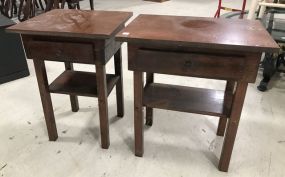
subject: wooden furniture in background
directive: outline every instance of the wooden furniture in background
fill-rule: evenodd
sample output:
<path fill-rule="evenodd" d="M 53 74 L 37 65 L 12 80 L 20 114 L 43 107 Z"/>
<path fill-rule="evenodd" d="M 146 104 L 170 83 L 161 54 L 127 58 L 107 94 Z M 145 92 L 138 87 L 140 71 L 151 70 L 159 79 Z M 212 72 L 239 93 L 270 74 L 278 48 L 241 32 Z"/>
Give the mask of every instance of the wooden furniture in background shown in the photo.
<path fill-rule="evenodd" d="M 128 42 L 128 69 L 134 71 L 134 117 L 135 139 L 135 156 L 143 156 L 144 151 L 143 144 L 143 107 L 146 106 L 146 114 L 147 124 L 152 125 L 152 114 L 153 108 L 172 110 L 186 112 L 208 115 L 220 117 L 217 133 L 218 136 L 223 136 L 226 128 L 224 141 L 219 164 L 219 170 L 224 171 L 228 171 L 229 164 L 239 123 L 248 83 L 255 82 L 260 59 L 261 55 L 263 51 L 278 51 L 279 47 L 263 27 L 259 21 L 224 19 L 172 16 L 146 15 L 140 15 L 116 36 L 118 41 Z M 208 89 L 187 87 L 183 86 L 154 83 L 153 73 L 226 80 L 227 82 L 225 91 L 221 91 Z M 146 85 L 144 86 L 143 72 L 147 73 Z"/>
<path fill-rule="evenodd" d="M 66 8 L 65 4 L 69 5 L 66 7 L 69 9 L 80 9 L 80 1 L 83 1 L 81 0 L 0 0 L 0 13 L 5 16 L 9 18 L 13 18 L 13 17 L 17 16 L 19 21 L 21 22 L 33 17 L 39 14 L 49 11 L 53 9 L 64 9 Z M 94 10 L 94 0 L 89 0 L 91 10 Z"/>
<path fill-rule="evenodd" d="M 100 11 L 57 10 L 56 9 L 8 28 L 9 32 L 21 33 L 27 57 L 33 59 L 40 93 L 46 122 L 49 138 L 51 141 L 55 141 L 58 137 L 53 110 L 50 93 L 69 94 L 73 113 L 79 110 L 77 96 L 81 96 L 98 97 L 99 112 L 100 120 L 101 142 L 102 148 L 109 148 L 109 140 L 108 107 L 107 97 L 116 85 L 117 107 L 117 117 L 124 117 L 123 84 L 123 80 L 121 64 L 121 43 L 114 40 L 115 34 L 124 27 L 125 22 L 132 16 L 132 12 Z M 45 65 L 45 60 L 56 61 L 65 63 L 65 71 L 49 85 Z M 96 73 L 77 71 L 73 71 L 73 63 L 91 64 L 96 66 Z M 114 54 L 115 74 L 106 74 L 106 70 L 105 66 Z"/>

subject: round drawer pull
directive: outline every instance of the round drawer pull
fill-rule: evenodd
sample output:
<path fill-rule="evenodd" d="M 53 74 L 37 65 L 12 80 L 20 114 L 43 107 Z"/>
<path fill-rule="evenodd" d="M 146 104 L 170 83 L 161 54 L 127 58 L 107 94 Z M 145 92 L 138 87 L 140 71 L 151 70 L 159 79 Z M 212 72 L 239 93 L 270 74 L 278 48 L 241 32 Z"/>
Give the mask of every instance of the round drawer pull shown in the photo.
<path fill-rule="evenodd" d="M 185 62 L 185 65 L 187 68 L 192 67 L 192 63 L 193 64 L 191 60 L 189 60 Z"/>

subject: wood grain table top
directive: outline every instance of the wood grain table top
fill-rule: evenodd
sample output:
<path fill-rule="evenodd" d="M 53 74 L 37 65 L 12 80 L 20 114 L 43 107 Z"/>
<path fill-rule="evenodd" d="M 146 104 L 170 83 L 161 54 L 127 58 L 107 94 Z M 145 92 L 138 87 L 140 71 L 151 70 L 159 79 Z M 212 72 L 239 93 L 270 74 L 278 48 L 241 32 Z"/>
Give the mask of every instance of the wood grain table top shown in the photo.
<path fill-rule="evenodd" d="M 227 19 L 220 19 L 200 17 L 173 16 L 151 15 L 147 15 L 141 14 L 116 36 L 117 40 L 121 41 L 144 44 L 149 44 L 149 42 L 164 45 L 184 46 L 189 47 L 216 49 L 231 50 L 249 52 L 271 52 L 278 51 L 279 47 L 259 21 L 255 20 Z"/>
<path fill-rule="evenodd" d="M 7 29 L 8 32 L 15 32 L 23 34 L 33 35 L 54 36 L 76 37 L 85 38 L 109 38 L 117 33 L 128 19 L 132 16 L 133 12 L 107 11 L 98 11 L 76 10 L 70 10 L 57 9 L 50 11 L 13 26 Z"/>

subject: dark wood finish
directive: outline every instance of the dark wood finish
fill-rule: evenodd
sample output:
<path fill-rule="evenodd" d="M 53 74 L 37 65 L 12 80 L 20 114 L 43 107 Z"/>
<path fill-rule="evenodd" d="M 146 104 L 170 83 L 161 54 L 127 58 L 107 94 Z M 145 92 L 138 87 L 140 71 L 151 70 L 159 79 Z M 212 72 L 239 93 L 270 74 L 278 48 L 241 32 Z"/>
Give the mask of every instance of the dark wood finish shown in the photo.
<path fill-rule="evenodd" d="M 79 109 L 78 97 L 74 95 L 70 95 L 70 97 L 71 107 L 73 112 L 77 112 Z M 74 69 L 73 64 L 69 62 L 65 62 L 65 69 L 68 70 L 73 71 Z"/>
<path fill-rule="evenodd" d="M 144 80 L 143 77 L 143 73 L 139 71 L 134 71 L 134 120 L 135 140 L 135 155 L 141 157 L 143 156 L 144 150 L 144 145 L 143 124 L 143 84 Z"/>
<path fill-rule="evenodd" d="M 250 55 L 246 56 L 245 54 L 235 55 L 211 53 L 206 54 L 194 52 L 175 51 L 171 52 L 163 50 L 152 50 L 141 48 L 135 51 L 128 59 L 129 63 L 128 68 L 131 70 L 135 70 L 149 72 L 153 73 L 153 72 L 165 74 L 170 74 L 186 76 L 209 78 L 218 79 L 222 79 L 226 80 L 229 79 L 242 80 L 250 82 L 254 82 L 257 75 L 251 74 L 255 70 L 259 63 L 256 60 L 256 55 Z M 130 48 L 134 47 L 130 43 Z"/>
<path fill-rule="evenodd" d="M 54 141 L 57 137 L 51 100 L 50 93 L 60 93 L 70 95 L 71 107 L 74 112 L 79 109 L 77 96 L 85 96 L 98 97 L 98 103 L 100 119 L 101 147 L 107 149 L 110 144 L 109 136 L 108 105 L 107 98 L 115 85 L 117 90 L 118 116 L 124 116 L 122 80 L 123 81 L 121 61 L 120 42 L 115 42 L 115 34 L 124 27 L 124 23 L 131 17 L 132 13 L 128 12 L 103 11 L 65 10 L 52 10 L 52 11 L 18 24 L 8 29 L 7 31 L 21 33 L 24 46 L 28 58 L 32 58 L 37 63 L 36 67 L 38 80 L 50 139 Z M 65 71 L 48 86 L 44 64 L 45 60 L 57 61 L 65 63 Z M 81 71 L 73 71 L 72 63 L 80 63 L 96 65 L 96 73 L 85 72 Z M 115 74 L 106 74 L 105 67 L 107 63 L 115 54 Z"/>
<path fill-rule="evenodd" d="M 120 30 L 122 29 L 122 25 L 132 16 L 132 12 L 108 11 L 94 11 L 70 10 L 56 9 L 48 12 L 35 17 L 24 22 L 18 24 L 7 29 L 9 31 L 13 32 L 17 32 L 23 34 L 49 36 L 54 36 L 77 37 L 82 38 L 103 39 L 107 39 L 116 34 Z"/>
<path fill-rule="evenodd" d="M 93 44 L 79 43 L 58 42 L 54 42 L 35 40 L 31 40 L 28 44 L 27 48 L 29 48 L 33 50 L 28 50 L 27 54 L 28 58 L 37 58 L 42 57 L 42 59 L 46 60 L 57 61 L 78 62 L 88 64 L 94 64 L 95 62 L 93 58 Z"/>
<path fill-rule="evenodd" d="M 153 108 L 146 106 L 146 122 L 145 124 L 149 126 L 152 126 L 153 122 Z M 154 74 L 152 73 L 146 73 L 146 85 L 150 84 L 154 82 Z"/>
<path fill-rule="evenodd" d="M 90 4 L 91 11 L 92 10 L 94 10 L 94 0 L 89 0 Z"/>
<path fill-rule="evenodd" d="M 150 15 L 139 15 L 137 18 L 117 35 L 118 40 L 133 43 L 148 43 L 163 45 L 181 46 L 198 48 L 209 49 L 217 49 L 250 52 L 255 52 L 266 51 L 271 52 L 278 51 L 279 47 L 260 22 L 256 20 L 226 19 L 219 19 L 200 17 L 172 16 Z"/>
<path fill-rule="evenodd" d="M 65 71 L 50 84 L 49 88 L 50 92 L 55 93 L 68 94 L 81 96 L 98 97 L 99 93 L 97 92 L 97 88 L 98 86 L 96 73 L 89 72 L 73 71 Z M 106 85 L 107 93 L 109 95 L 113 88 L 119 80 L 119 77 L 112 74 L 108 74 L 106 75 L 107 83 L 107 87 Z"/>
<path fill-rule="evenodd" d="M 144 92 L 143 101 L 144 105 L 148 106 L 148 107 L 164 109 L 185 112 L 201 114 L 215 116 L 223 116 L 223 103 L 224 91 L 219 91 L 207 89 L 196 88 L 181 86 L 164 84 L 156 83 L 152 83 L 145 87 Z"/>
<path fill-rule="evenodd" d="M 65 61 L 73 63 L 79 63 L 92 64 L 97 63 L 106 64 L 113 56 L 115 51 L 119 50 L 120 46 L 121 46 L 121 42 L 115 42 L 114 37 L 110 37 L 110 39 L 91 39 L 83 38 L 61 37 L 38 36 L 22 35 L 23 41 L 24 47 L 25 45 L 26 54 L 28 58 L 34 58 L 38 56 L 45 56 L 45 60 L 58 61 Z M 122 24 L 120 28 L 124 27 Z"/>
<path fill-rule="evenodd" d="M 219 170 L 226 172 L 228 171 L 230 161 L 233 148 L 237 131 L 243 106 L 244 101 L 246 93 L 248 83 L 242 82 L 238 82 L 236 87 L 236 91 L 233 100 L 232 108 L 230 117 L 228 121 L 228 124 L 226 133 L 222 150 L 219 165 Z"/>
<path fill-rule="evenodd" d="M 224 106 L 223 113 L 224 116 L 222 116 L 220 117 L 217 131 L 217 135 L 220 136 L 224 136 L 225 131 L 227 123 L 227 118 L 229 118 L 231 110 L 232 100 L 235 86 L 235 82 L 233 81 L 227 81 L 225 89 L 224 99 L 224 103 L 223 108 Z"/>
<path fill-rule="evenodd" d="M 219 126 L 217 132 L 218 135 L 223 135 L 227 128 L 219 166 L 220 171 L 227 171 L 228 169 L 242 107 L 248 83 L 255 82 L 259 63 L 262 52 L 266 51 L 271 52 L 278 51 L 279 47 L 263 27 L 258 21 L 190 17 L 149 15 L 140 15 L 116 36 L 119 41 L 128 42 L 128 58 L 129 70 L 134 71 L 135 127 L 135 154 L 142 157 L 143 151 L 142 114 L 143 105 L 147 107 L 181 111 L 216 116 L 220 117 Z M 157 73 L 177 75 L 205 78 L 227 80 L 227 85 L 225 91 L 218 91 L 200 88 L 195 88 L 154 83 L 147 83 L 142 92 L 142 76 L 144 72 L 149 73 Z M 143 104 L 142 106 L 140 101 L 143 96 Z M 236 90 L 234 84 L 237 83 Z"/>
<path fill-rule="evenodd" d="M 98 94 L 98 101 L 100 122 L 101 142 L 101 147 L 105 149 L 108 149 L 110 144 L 109 135 L 109 131 L 108 114 L 108 110 L 107 91 L 107 83 L 105 66 L 103 65 L 96 65 L 97 86 Z"/>
<path fill-rule="evenodd" d="M 57 140 L 58 136 L 56 126 L 53 109 L 51 98 L 49 91 L 48 84 L 48 80 L 47 78 L 45 64 L 43 60 L 34 59 L 33 61 L 34 63 L 35 71 L 38 83 L 42 104 L 43 109 L 45 117 L 49 139 L 50 141 L 54 141 Z"/>
<path fill-rule="evenodd" d="M 114 57 L 115 75 L 119 78 L 116 85 L 116 91 L 117 109 L 117 116 L 119 117 L 123 117 L 124 115 L 124 102 L 123 85 L 123 79 L 122 62 L 122 53 L 120 48 L 115 54 Z"/>

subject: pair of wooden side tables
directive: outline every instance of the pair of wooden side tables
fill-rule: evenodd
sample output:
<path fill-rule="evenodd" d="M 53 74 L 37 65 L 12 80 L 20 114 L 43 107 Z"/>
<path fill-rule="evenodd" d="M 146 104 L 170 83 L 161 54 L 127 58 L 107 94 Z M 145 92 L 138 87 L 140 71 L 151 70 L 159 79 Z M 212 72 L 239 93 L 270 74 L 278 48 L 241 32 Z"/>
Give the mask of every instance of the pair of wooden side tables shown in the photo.
<path fill-rule="evenodd" d="M 228 169 L 243 105 L 248 83 L 255 82 L 261 54 L 265 51 L 271 52 L 278 51 L 278 46 L 258 21 L 203 18 L 174 16 L 140 15 L 125 28 L 125 22 L 132 16 L 132 12 L 95 11 L 60 10 L 54 10 L 33 18 L 27 21 L 8 28 L 8 31 L 20 33 L 22 37 L 27 57 L 33 59 L 44 112 L 49 138 L 52 142 L 58 138 L 50 93 L 60 93 L 70 95 L 72 111 L 76 112 L 79 108 L 77 96 L 85 96 L 98 97 L 100 121 L 101 141 L 102 148 L 109 148 L 108 104 L 107 99 L 110 92 L 116 85 L 117 109 L 118 118 L 124 116 L 123 86 L 121 46 L 121 42 L 128 42 L 128 68 L 134 72 L 134 108 L 135 156 L 143 156 L 143 108 L 146 107 L 146 124 L 152 126 L 153 108 L 195 113 L 220 117 L 217 135 L 222 136 L 226 132 L 219 165 L 219 170 L 224 171 Z M 224 91 L 154 83 L 154 73 L 226 80 L 226 87 Z M 65 71 L 49 85 L 47 78 L 44 60 L 65 62 Z M 72 63 L 79 63 L 92 64 L 96 66 L 96 73 L 73 71 Z M 115 74 L 106 74 L 105 64 L 114 56 Z M 144 73 L 146 73 L 146 82 L 144 82 Z"/>

